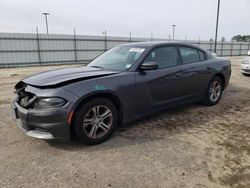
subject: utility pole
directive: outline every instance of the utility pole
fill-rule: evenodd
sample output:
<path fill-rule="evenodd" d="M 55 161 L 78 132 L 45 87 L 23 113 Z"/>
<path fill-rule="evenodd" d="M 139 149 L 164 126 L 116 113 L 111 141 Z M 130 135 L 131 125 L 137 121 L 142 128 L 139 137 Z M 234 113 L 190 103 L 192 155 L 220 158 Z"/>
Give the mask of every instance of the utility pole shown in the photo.
<path fill-rule="evenodd" d="M 39 34 L 38 27 L 36 27 L 36 35 L 37 45 L 38 59 L 39 63 L 41 64 L 42 63 L 41 58 L 40 44 L 39 38 Z"/>
<path fill-rule="evenodd" d="M 104 33 L 103 31 L 104 37 L 104 41 L 105 51 L 109 50 L 107 48 L 107 30 L 105 29 Z"/>
<path fill-rule="evenodd" d="M 74 51 L 75 59 L 75 63 L 79 62 L 78 61 L 77 52 L 77 43 L 76 34 L 76 30 L 74 27 L 74 40 L 73 38 L 74 46 Z"/>
<path fill-rule="evenodd" d="M 219 19 L 220 5 L 220 0 L 218 0 L 217 14 L 216 25 L 215 40 L 214 54 L 215 52 L 216 54 L 217 48 L 217 41 L 218 27 Z"/>
<path fill-rule="evenodd" d="M 107 30 L 105 29 L 106 30 L 102 33 L 104 36 L 106 40 L 107 37 Z"/>
<path fill-rule="evenodd" d="M 49 34 L 48 27 L 48 23 L 47 16 L 50 15 L 49 13 L 45 12 L 43 13 L 41 13 L 45 16 L 46 28 L 47 34 Z"/>
<path fill-rule="evenodd" d="M 173 29 L 173 41 L 175 38 L 175 29 L 176 25 L 172 25 Z"/>

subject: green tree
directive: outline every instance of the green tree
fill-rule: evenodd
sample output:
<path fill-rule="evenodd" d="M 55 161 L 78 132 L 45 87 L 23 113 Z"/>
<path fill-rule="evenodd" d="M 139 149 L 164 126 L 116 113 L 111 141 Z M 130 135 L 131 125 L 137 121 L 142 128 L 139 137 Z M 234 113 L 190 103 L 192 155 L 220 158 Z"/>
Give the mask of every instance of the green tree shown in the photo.
<path fill-rule="evenodd" d="M 250 35 L 237 35 L 232 37 L 232 41 L 243 42 L 250 42 Z"/>

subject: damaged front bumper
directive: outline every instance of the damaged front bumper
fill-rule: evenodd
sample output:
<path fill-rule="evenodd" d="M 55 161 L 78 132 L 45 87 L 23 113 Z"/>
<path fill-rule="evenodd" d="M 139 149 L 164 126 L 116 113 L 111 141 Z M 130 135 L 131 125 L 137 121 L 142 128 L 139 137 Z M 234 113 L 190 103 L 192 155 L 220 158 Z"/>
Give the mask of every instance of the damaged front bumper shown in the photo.
<path fill-rule="evenodd" d="M 12 103 L 12 107 L 16 121 L 17 127 L 21 129 L 26 135 L 34 138 L 45 139 L 70 139 L 70 127 L 66 122 L 65 117 L 67 117 L 67 113 L 63 112 L 63 110 L 36 111 L 29 110 L 22 108 L 16 101 Z"/>

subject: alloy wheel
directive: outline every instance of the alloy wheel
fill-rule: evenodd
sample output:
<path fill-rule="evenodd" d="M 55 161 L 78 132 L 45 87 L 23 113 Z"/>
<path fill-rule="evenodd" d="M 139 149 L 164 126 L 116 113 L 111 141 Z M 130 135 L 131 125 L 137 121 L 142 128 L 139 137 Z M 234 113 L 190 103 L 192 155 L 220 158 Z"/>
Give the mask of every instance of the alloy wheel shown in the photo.
<path fill-rule="evenodd" d="M 220 97 L 222 92 L 222 88 L 220 82 L 216 80 L 214 81 L 213 81 L 210 87 L 209 92 L 209 97 L 212 102 L 216 102 L 218 101 Z"/>
<path fill-rule="evenodd" d="M 83 129 L 86 134 L 89 138 L 95 139 L 103 137 L 110 129 L 112 125 L 113 121 L 113 116 L 111 111 L 107 106 L 101 105 L 97 105 L 90 109 L 86 114 L 83 121 Z"/>

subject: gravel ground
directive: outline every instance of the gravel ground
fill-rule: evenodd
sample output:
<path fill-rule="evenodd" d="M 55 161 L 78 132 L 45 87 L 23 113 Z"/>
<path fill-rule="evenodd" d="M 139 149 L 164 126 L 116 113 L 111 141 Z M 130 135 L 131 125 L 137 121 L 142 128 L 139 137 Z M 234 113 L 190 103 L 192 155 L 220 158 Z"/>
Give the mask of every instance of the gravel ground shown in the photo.
<path fill-rule="evenodd" d="M 166 110 L 142 121 L 138 121 L 119 129 L 109 141 L 96 146 L 86 146 L 74 141 L 69 142 L 63 141 L 45 141 L 26 137 L 15 125 L 10 107 L 10 101 L 14 99 L 13 86 L 18 80 L 30 74 L 44 70 L 59 68 L 54 66 L 8 69 L 0 69 L 0 187 L 132 187 L 243 187 L 250 188 L 250 77 L 243 76 L 240 71 L 239 57 L 231 58 L 233 71 L 230 83 L 218 105 L 211 107 L 207 107 L 197 104 Z"/>

